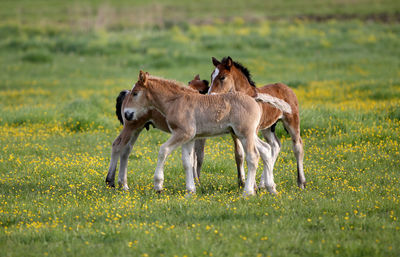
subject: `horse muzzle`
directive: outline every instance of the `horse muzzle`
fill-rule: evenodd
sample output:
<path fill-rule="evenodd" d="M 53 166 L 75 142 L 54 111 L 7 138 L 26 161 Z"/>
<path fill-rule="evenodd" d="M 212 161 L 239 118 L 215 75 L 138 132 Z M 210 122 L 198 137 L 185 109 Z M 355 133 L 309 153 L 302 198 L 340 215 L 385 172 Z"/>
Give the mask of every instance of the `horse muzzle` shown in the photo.
<path fill-rule="evenodd" d="M 133 120 L 134 114 L 134 112 L 129 110 L 125 110 L 127 111 L 124 111 L 124 115 L 126 120 L 130 121 Z"/>

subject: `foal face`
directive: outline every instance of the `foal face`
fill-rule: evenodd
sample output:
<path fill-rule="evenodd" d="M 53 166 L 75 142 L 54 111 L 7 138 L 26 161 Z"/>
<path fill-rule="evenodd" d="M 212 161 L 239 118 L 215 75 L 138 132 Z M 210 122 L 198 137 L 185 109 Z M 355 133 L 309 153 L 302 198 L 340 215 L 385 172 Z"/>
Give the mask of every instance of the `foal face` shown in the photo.
<path fill-rule="evenodd" d="M 234 91 L 234 82 L 233 77 L 231 72 L 232 70 L 233 61 L 230 57 L 223 63 L 219 62 L 218 60 L 213 57 L 212 59 L 213 63 L 216 68 L 215 69 L 211 75 L 211 85 L 208 92 L 210 94 L 225 93 L 229 92 Z"/>
<path fill-rule="evenodd" d="M 125 98 L 123 105 L 124 111 L 124 116 L 126 120 L 130 121 L 139 119 L 143 115 L 147 113 L 151 106 L 146 92 L 147 87 L 147 83 L 148 73 L 143 73 L 142 70 L 139 76 L 139 80 L 135 84 L 130 92 Z"/>

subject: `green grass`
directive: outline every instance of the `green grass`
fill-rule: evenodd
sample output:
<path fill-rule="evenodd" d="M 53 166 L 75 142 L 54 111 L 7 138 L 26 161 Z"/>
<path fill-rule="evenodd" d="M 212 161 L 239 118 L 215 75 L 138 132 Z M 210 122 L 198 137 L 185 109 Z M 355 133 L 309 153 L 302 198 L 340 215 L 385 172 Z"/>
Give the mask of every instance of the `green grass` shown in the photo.
<path fill-rule="evenodd" d="M 111 256 L 398 256 L 400 252 L 399 168 L 400 164 L 399 140 L 400 132 L 400 25 L 396 21 L 400 7 L 396 1 L 358 1 L 351 3 L 328 1 L 323 4 L 304 0 L 277 2 L 241 1 L 228 2 L 138 1 L 134 4 L 123 1 L 108 4 L 98 1 L 85 2 L 5 1 L 0 12 L 0 129 L 0 256 Z M 143 131 L 129 159 L 128 174 L 129 192 L 106 188 L 104 182 L 110 158 L 111 144 L 121 128 L 115 114 L 115 99 L 121 90 L 131 88 L 141 68 L 155 75 L 187 82 L 197 74 L 208 80 L 212 71 L 211 55 L 220 58 L 228 55 L 248 67 L 258 85 L 280 81 L 291 85 L 299 99 L 303 142 L 305 146 L 305 171 L 309 186 L 303 192 L 296 187 L 296 164 L 291 149 L 291 141 L 280 124 L 276 129 L 282 143 L 282 149 L 274 170 L 279 196 L 272 196 L 262 192 L 246 200 L 237 186 L 232 142 L 228 136 L 208 140 L 202 174 L 202 184 L 194 197 L 185 197 L 184 175 L 179 151 L 174 152 L 167 161 L 165 173 L 165 192 L 159 196 L 152 190 L 153 176 L 159 147 L 169 136 L 156 130 Z M 386 15 L 389 21 L 370 18 Z"/>

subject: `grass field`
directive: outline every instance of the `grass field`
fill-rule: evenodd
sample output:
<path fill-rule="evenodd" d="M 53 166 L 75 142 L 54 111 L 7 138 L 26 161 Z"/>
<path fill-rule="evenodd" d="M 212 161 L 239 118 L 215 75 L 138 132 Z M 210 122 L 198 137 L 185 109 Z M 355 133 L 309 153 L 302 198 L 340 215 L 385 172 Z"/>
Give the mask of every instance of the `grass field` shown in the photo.
<path fill-rule="evenodd" d="M 0 189 L 0 256 L 309 256 L 400 256 L 400 140 L 400 6 L 397 1 L 347 1 L 332 0 L 317 4 L 312 0 L 292 1 L 162 1 L 138 1 L 134 4 L 122 0 L 115 3 L 67 1 L 3 1 L 0 13 Z M 153 174 L 159 147 L 169 136 L 153 129 L 141 135 L 129 159 L 128 174 L 129 192 L 106 188 L 104 181 L 110 159 L 111 143 L 122 128 L 115 116 L 115 98 L 122 89 L 129 89 L 136 80 L 140 68 L 154 75 L 186 82 L 197 74 L 208 80 L 213 69 L 211 57 L 221 58 L 228 55 L 247 66 L 258 86 L 278 81 L 286 83 L 293 88 L 300 102 L 302 135 L 305 146 L 305 171 L 309 186 L 303 191 L 296 187 L 296 166 L 289 137 L 280 124 L 276 130 L 282 142 L 282 149 L 274 170 L 279 195 L 273 196 L 261 191 L 257 196 L 244 199 L 237 184 L 231 137 L 212 138 L 207 143 L 201 184 L 194 197 L 185 197 L 184 174 L 178 150 L 168 158 L 165 173 L 165 192 L 159 196 L 153 190 Z"/>

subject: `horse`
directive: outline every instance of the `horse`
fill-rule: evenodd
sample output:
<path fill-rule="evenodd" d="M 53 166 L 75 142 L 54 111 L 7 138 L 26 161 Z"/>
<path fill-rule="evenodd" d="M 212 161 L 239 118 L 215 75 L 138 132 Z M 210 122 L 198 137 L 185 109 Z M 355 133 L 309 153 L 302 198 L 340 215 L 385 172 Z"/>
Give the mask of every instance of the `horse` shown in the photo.
<path fill-rule="evenodd" d="M 299 188 L 303 189 L 307 186 L 303 168 L 303 161 L 304 157 L 303 142 L 300 135 L 300 125 L 299 106 L 297 98 L 293 90 L 283 83 L 278 83 L 266 85 L 258 89 L 251 77 L 249 70 L 239 63 L 234 61 L 228 56 L 219 61 L 214 57 L 212 57 L 212 62 L 215 68 L 211 75 L 211 85 L 208 93 L 211 94 L 233 92 L 241 92 L 250 96 L 255 97 L 261 93 L 264 95 L 269 95 L 283 100 L 290 105 L 292 112 L 285 112 L 273 107 L 269 104 L 262 103 L 262 115 L 260 127 L 261 132 L 267 142 L 272 147 L 273 166 L 281 149 L 281 144 L 275 133 L 275 128 L 277 121 L 282 121 L 285 129 L 290 135 L 292 139 L 292 147 L 297 163 L 297 171 L 298 175 L 297 182 Z M 261 179 L 260 187 L 270 187 L 275 185 L 273 181 L 273 176 L 269 179 L 273 184 L 267 185 L 262 184 L 265 179 Z"/>
<path fill-rule="evenodd" d="M 171 136 L 160 148 L 154 176 L 154 189 L 159 192 L 163 190 L 164 173 L 163 169 L 167 157 L 177 147 L 182 146 L 182 160 L 186 175 L 186 191 L 191 194 L 196 192 L 192 171 L 193 167 L 193 148 L 195 139 L 221 135 L 230 133 L 239 139 L 245 151 L 248 174 L 244 189 L 244 195 L 254 195 L 255 176 L 260 154 L 263 160 L 265 172 L 272 173 L 271 166 L 271 147 L 256 136 L 262 114 L 261 108 L 253 98 L 244 94 L 236 93 L 209 95 L 193 94 L 194 90 L 190 88 L 181 86 L 178 82 L 153 76 L 146 72 L 140 71 L 138 80 L 133 87 L 129 95 L 123 111 L 126 120 L 138 120 L 149 111 L 155 109 L 164 115 L 171 132 Z M 257 97 L 262 101 L 262 94 Z"/>
<path fill-rule="evenodd" d="M 105 183 L 111 187 L 115 187 L 115 180 L 116 168 L 118 163 L 118 159 L 120 159 L 120 166 L 118 180 L 119 186 L 124 190 L 129 190 L 127 182 L 127 168 L 128 158 L 137 139 L 143 129 L 149 130 L 151 125 L 152 126 L 164 132 L 170 133 L 167 122 L 162 114 L 156 110 L 150 110 L 139 119 L 133 121 L 129 121 L 125 119 L 121 111 L 126 100 L 126 96 L 130 93 L 130 89 L 121 91 L 116 99 L 116 115 L 123 126 L 122 130 L 116 139 L 112 142 L 112 147 L 110 163 Z M 196 183 L 200 184 L 200 172 L 204 157 L 205 139 L 199 139 L 195 141 L 195 147 L 194 162 L 195 164 L 193 177 L 194 176 Z M 193 81 L 192 87 L 200 93 L 205 94 L 208 90 L 208 81 L 205 80 L 198 84 L 198 90 L 195 86 L 195 80 L 192 80 L 189 84 Z M 199 77 L 198 74 L 195 79 Z M 204 90 L 204 84 L 206 88 Z"/>

